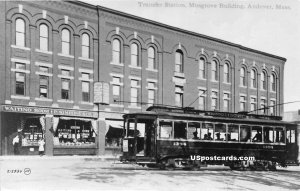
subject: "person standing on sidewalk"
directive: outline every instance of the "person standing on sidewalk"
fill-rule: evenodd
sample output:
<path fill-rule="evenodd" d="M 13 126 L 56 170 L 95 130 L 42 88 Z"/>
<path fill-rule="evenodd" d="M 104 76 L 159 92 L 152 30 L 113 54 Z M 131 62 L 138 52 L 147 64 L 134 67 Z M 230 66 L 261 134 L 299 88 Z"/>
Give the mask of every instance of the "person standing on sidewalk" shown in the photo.
<path fill-rule="evenodd" d="M 42 138 L 38 141 L 39 149 L 39 155 L 42 156 L 44 155 L 44 148 L 45 142 L 43 138 Z"/>
<path fill-rule="evenodd" d="M 13 143 L 14 151 L 14 155 L 19 155 L 20 154 L 19 149 L 19 141 L 20 143 L 19 135 L 17 135 L 13 138 L 13 142 L 11 143 Z"/>

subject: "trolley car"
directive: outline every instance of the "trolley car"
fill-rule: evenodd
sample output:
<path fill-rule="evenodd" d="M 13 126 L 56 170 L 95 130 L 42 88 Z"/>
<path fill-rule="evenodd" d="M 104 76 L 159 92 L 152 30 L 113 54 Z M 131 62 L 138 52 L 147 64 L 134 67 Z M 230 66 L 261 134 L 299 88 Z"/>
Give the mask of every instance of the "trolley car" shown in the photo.
<path fill-rule="evenodd" d="M 177 108 L 157 106 L 151 106 L 144 112 L 124 114 L 124 121 L 122 152 L 121 161 L 134 162 L 141 165 L 156 166 L 162 168 L 199 168 L 203 165 L 212 164 L 223 164 L 228 166 L 232 169 L 244 168 L 250 168 L 255 169 L 262 168 L 271 170 L 276 168 L 276 164 L 283 166 L 290 164 L 298 164 L 297 126 L 295 124 L 282 121 L 282 117 L 276 116 L 257 115 L 251 114 L 195 110 L 190 108 Z M 221 160 L 207 160 L 203 161 L 195 159 L 195 156 L 201 156 L 210 157 L 219 156 Z M 239 157 L 255 157 L 255 160 L 249 161 L 239 160 Z M 234 156 L 238 160 L 233 160 L 227 156 Z"/>

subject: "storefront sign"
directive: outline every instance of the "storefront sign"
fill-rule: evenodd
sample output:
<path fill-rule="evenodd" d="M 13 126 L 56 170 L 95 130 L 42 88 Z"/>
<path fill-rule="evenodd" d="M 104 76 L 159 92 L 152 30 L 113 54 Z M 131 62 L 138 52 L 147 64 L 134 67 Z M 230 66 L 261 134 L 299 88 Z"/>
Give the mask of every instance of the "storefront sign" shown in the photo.
<path fill-rule="evenodd" d="M 103 104 L 109 104 L 109 84 L 104 82 L 95 82 L 94 85 L 94 103 Z"/>
<path fill-rule="evenodd" d="M 96 118 L 98 117 L 97 112 L 85 111 L 77 110 L 59 109 L 49 108 L 33 107 L 19 106 L 15 106 L 3 105 L 1 109 L 2 111 L 7 112 L 26 113 L 43 114 L 50 115 L 69 116 L 83 117 Z"/>
<path fill-rule="evenodd" d="M 71 126 L 71 129 L 80 129 L 80 126 Z"/>

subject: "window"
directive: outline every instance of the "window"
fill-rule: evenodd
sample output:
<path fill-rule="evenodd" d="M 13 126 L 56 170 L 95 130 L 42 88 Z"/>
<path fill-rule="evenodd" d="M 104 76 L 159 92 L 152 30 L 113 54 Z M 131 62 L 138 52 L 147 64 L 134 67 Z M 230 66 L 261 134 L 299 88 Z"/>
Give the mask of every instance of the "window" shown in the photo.
<path fill-rule="evenodd" d="M 215 124 L 215 132 L 214 130 L 215 135 L 214 137 L 215 139 L 213 140 L 220 141 L 226 141 L 226 125 L 224 124 Z"/>
<path fill-rule="evenodd" d="M 254 113 L 257 113 L 256 109 L 257 99 L 253 97 L 250 99 L 250 111 L 254 111 Z"/>
<path fill-rule="evenodd" d="M 203 123 L 201 130 L 201 140 L 213 140 L 213 135 L 214 135 L 213 133 L 214 129 L 213 124 L 209 123 Z"/>
<path fill-rule="evenodd" d="M 224 103 L 223 107 L 223 111 L 228 112 L 229 110 L 230 104 L 230 100 L 229 93 L 224 93 L 223 100 L 223 105 Z"/>
<path fill-rule="evenodd" d="M 244 96 L 240 96 L 240 111 L 246 111 L 246 97 Z"/>
<path fill-rule="evenodd" d="M 20 63 L 16 63 L 16 69 L 23 70 L 27 69 L 26 68 L 25 64 Z"/>
<path fill-rule="evenodd" d="M 16 95 L 25 95 L 25 73 L 16 72 Z"/>
<path fill-rule="evenodd" d="M 240 73 L 240 85 L 244 87 L 246 86 L 246 81 L 245 72 L 245 68 L 241 68 Z"/>
<path fill-rule="evenodd" d="M 201 134 L 200 129 L 201 131 L 200 127 L 200 123 L 196 122 L 189 122 L 188 125 L 187 138 L 190 139 L 200 139 L 200 132 Z"/>
<path fill-rule="evenodd" d="M 49 78 L 50 77 L 46 76 L 41 75 L 40 78 L 40 94 L 39 96 L 43 98 L 48 98 L 48 90 L 49 82 Z"/>
<path fill-rule="evenodd" d="M 265 114 L 267 114 L 267 110 L 266 105 L 267 107 L 266 103 L 266 99 L 261 99 L 260 107 L 261 109 L 261 114 L 267 115 Z"/>
<path fill-rule="evenodd" d="M 187 134 L 186 130 L 187 126 L 187 123 L 180 121 L 174 121 L 174 136 L 175 140 L 177 137 L 177 139 L 182 138 L 180 139 L 185 139 L 187 138 Z"/>
<path fill-rule="evenodd" d="M 120 77 L 113 77 L 112 84 L 112 89 L 114 103 L 115 101 L 117 104 L 121 104 L 121 79 Z"/>
<path fill-rule="evenodd" d="M 87 102 L 91 101 L 90 100 L 90 86 L 89 88 L 90 83 L 85 81 L 82 81 L 82 101 Z"/>
<path fill-rule="evenodd" d="M 62 54 L 64 54 L 69 55 L 70 53 L 70 44 L 71 40 L 70 35 L 70 31 L 67 29 L 63 29 L 62 32 Z"/>
<path fill-rule="evenodd" d="M 171 138 L 172 136 L 172 129 L 173 127 L 172 122 L 166 121 L 159 121 L 160 134 L 159 132 L 159 134 L 160 138 Z"/>
<path fill-rule="evenodd" d="M 40 27 L 40 40 L 39 38 L 40 46 L 40 50 L 48 51 L 49 48 L 48 45 L 49 40 L 48 39 L 49 34 L 48 30 L 48 26 L 45 24 L 41 24 Z"/>
<path fill-rule="evenodd" d="M 275 104 L 276 106 L 276 101 L 275 100 L 271 100 L 270 103 L 270 115 L 276 115 L 276 107 Z"/>
<path fill-rule="evenodd" d="M 205 77 L 205 62 L 204 58 L 200 58 L 199 61 L 199 78 L 201 79 L 205 79 L 206 75 Z"/>
<path fill-rule="evenodd" d="M 277 89 L 276 84 L 276 78 L 275 74 L 272 74 L 271 77 L 271 91 L 276 92 L 276 87 Z"/>
<path fill-rule="evenodd" d="M 230 76 L 229 69 L 229 65 L 230 64 L 226 63 L 224 65 L 224 82 L 229 83 L 230 83 Z"/>
<path fill-rule="evenodd" d="M 230 124 L 232 125 L 228 125 L 228 128 L 227 141 L 233 141 L 237 142 L 239 140 L 238 137 L 239 131 L 239 127 L 240 126 L 236 125 Z"/>
<path fill-rule="evenodd" d="M 205 99 L 206 95 L 205 94 L 206 90 L 199 90 L 199 109 L 201 110 L 205 110 Z"/>
<path fill-rule="evenodd" d="M 131 80 L 131 105 L 133 106 L 137 106 L 138 102 L 138 80 Z"/>
<path fill-rule="evenodd" d="M 252 138 L 251 136 L 252 142 L 262 142 L 262 127 L 258 126 L 253 126 L 252 129 L 252 134 L 251 132 Z"/>
<path fill-rule="evenodd" d="M 212 62 L 211 69 L 212 74 L 211 72 L 212 78 L 210 78 L 214 81 L 218 81 L 218 65 L 216 61 L 214 59 Z"/>
<path fill-rule="evenodd" d="M 274 129 L 271 127 L 264 127 L 264 143 L 274 143 Z"/>
<path fill-rule="evenodd" d="M 286 143 L 295 143 L 296 141 L 296 134 L 295 130 L 290 129 L 292 130 L 287 130 L 287 136 Z"/>
<path fill-rule="evenodd" d="M 132 43 L 131 46 L 131 65 L 134 66 L 139 66 L 139 59 L 138 61 L 139 57 L 138 45 L 136 43 Z"/>
<path fill-rule="evenodd" d="M 261 74 L 261 88 L 262 90 L 266 90 L 268 88 L 266 87 L 267 85 L 266 72 L 265 74 L 264 70 Z"/>
<path fill-rule="evenodd" d="M 240 128 L 240 142 L 249 142 L 251 141 L 250 137 L 251 139 L 251 131 L 250 126 L 241 125 Z"/>
<path fill-rule="evenodd" d="M 154 105 L 155 103 L 155 83 L 153 82 L 148 82 L 148 102 L 149 106 Z"/>
<path fill-rule="evenodd" d="M 213 110 L 217 110 L 218 108 L 218 92 L 214 91 L 212 91 L 211 100 L 211 109 Z"/>
<path fill-rule="evenodd" d="M 25 22 L 24 20 L 19 18 L 20 19 L 16 19 L 16 45 L 19 46 L 25 47 Z"/>
<path fill-rule="evenodd" d="M 251 71 L 251 86 L 252 88 L 256 88 L 257 86 L 257 75 L 255 70 L 253 68 Z"/>
<path fill-rule="evenodd" d="M 82 57 L 87 58 L 91 57 L 90 56 L 90 39 L 88 34 L 87 33 L 83 33 L 82 36 L 82 46 L 81 44 L 82 50 Z"/>
<path fill-rule="evenodd" d="M 150 69 L 154 69 L 156 68 L 155 63 L 155 49 L 153 47 L 149 47 L 148 50 L 148 68 Z"/>
<path fill-rule="evenodd" d="M 183 54 L 181 50 L 177 50 L 175 53 L 175 72 L 182 73 L 183 73 Z"/>
<path fill-rule="evenodd" d="M 113 42 L 112 51 L 113 55 L 112 59 L 113 63 L 121 63 L 121 48 L 120 41 L 118 39 L 114 39 Z"/>
<path fill-rule="evenodd" d="M 66 100 L 70 99 L 70 80 L 68 79 L 62 79 L 62 85 L 61 94 L 61 98 Z"/>
<path fill-rule="evenodd" d="M 285 136 L 283 128 L 279 127 L 278 127 L 276 128 L 275 129 L 275 136 L 274 134 L 275 138 L 275 142 L 278 143 L 285 143 L 286 139 L 285 141 Z"/>
<path fill-rule="evenodd" d="M 183 107 L 183 94 L 184 90 L 182 86 L 175 86 L 175 105 L 179 107 Z"/>

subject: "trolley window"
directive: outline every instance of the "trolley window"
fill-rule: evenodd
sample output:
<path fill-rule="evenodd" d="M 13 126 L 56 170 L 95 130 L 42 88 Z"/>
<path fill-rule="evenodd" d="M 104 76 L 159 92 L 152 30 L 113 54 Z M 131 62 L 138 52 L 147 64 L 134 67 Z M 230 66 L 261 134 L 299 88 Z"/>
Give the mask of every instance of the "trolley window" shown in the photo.
<path fill-rule="evenodd" d="M 188 139 L 200 139 L 200 123 L 196 122 L 188 122 L 188 130 L 187 135 Z"/>
<path fill-rule="evenodd" d="M 174 121 L 174 138 L 179 138 L 186 139 L 187 137 L 187 123 L 182 121 Z"/>
<path fill-rule="evenodd" d="M 267 143 L 274 143 L 274 129 L 271 127 L 264 127 L 264 142 Z"/>
<path fill-rule="evenodd" d="M 204 140 L 213 140 L 213 124 L 209 123 L 203 123 L 203 125 L 201 131 L 201 139 Z"/>
<path fill-rule="evenodd" d="M 215 136 L 214 136 L 216 141 L 226 141 L 226 135 L 228 136 L 226 133 L 226 125 L 224 124 L 215 124 Z"/>
<path fill-rule="evenodd" d="M 287 143 L 295 143 L 296 139 L 295 134 L 295 130 L 287 130 Z"/>
<path fill-rule="evenodd" d="M 160 130 L 159 134 L 160 138 L 171 138 L 172 134 L 172 122 L 170 121 L 159 121 L 159 130 Z"/>
<path fill-rule="evenodd" d="M 240 127 L 240 142 L 250 142 L 251 135 L 251 131 L 250 126 L 242 125 Z"/>
<path fill-rule="evenodd" d="M 252 137 L 252 142 L 262 142 L 262 127 L 260 126 L 253 126 L 252 129 L 252 135 L 251 139 Z"/>
<path fill-rule="evenodd" d="M 239 139 L 238 140 L 239 126 L 237 125 L 230 124 L 232 125 L 228 125 L 228 130 L 227 141 L 236 141 L 236 143 Z"/>
<path fill-rule="evenodd" d="M 126 127 L 127 137 L 134 137 L 134 133 L 135 121 L 134 119 L 128 119 L 127 124 L 126 122 Z"/>
<path fill-rule="evenodd" d="M 275 129 L 275 142 L 278 143 L 285 143 L 285 137 L 283 128 L 278 127 L 276 128 Z"/>

